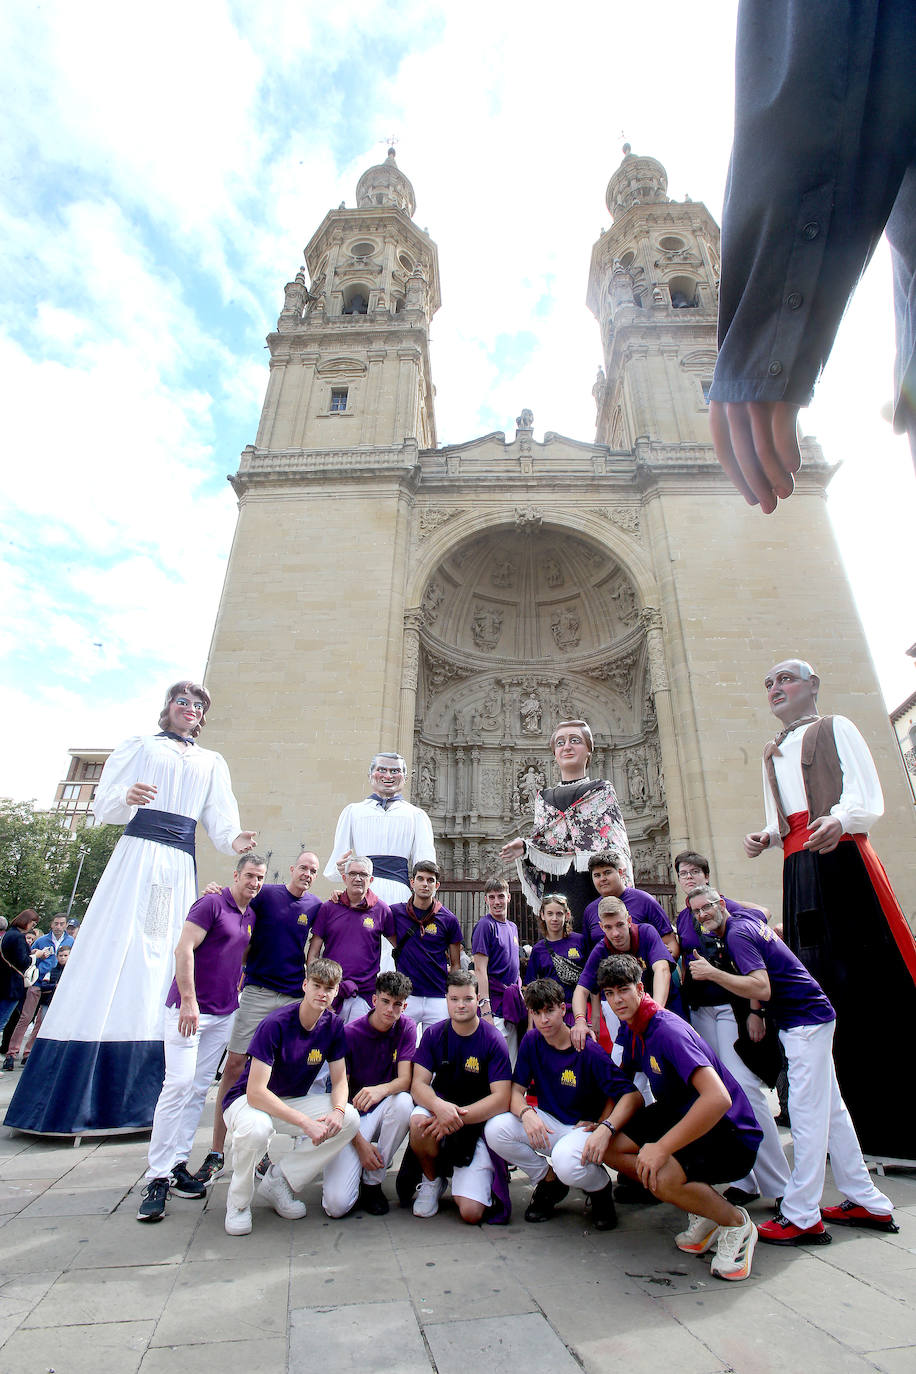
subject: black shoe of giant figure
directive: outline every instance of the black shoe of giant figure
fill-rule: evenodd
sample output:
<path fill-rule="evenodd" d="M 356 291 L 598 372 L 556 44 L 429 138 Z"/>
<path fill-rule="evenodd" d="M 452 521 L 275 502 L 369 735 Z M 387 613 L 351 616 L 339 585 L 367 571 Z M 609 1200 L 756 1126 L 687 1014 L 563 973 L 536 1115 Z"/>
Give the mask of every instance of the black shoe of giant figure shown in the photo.
<path fill-rule="evenodd" d="M 396 1178 L 396 1190 L 400 1206 L 404 1208 L 411 1207 L 422 1176 L 422 1170 L 415 1154 L 408 1144 Z"/>

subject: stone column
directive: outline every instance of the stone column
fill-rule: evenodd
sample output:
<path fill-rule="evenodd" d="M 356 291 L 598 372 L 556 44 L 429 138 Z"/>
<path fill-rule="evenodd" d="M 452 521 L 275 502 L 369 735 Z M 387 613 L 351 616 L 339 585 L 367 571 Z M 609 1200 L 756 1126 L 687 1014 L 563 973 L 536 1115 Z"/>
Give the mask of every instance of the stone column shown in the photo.
<path fill-rule="evenodd" d="M 478 818 L 479 776 L 480 748 L 474 745 L 471 750 L 471 772 L 469 796 L 470 826 L 476 826 Z"/>
<path fill-rule="evenodd" d="M 419 608 L 411 608 L 404 613 L 403 647 L 399 709 L 398 741 L 401 751 L 407 763 L 409 773 L 412 760 L 419 670 L 421 613 Z"/>
<path fill-rule="evenodd" d="M 649 683 L 654 699 L 663 772 L 666 780 L 666 798 L 672 853 L 688 844 L 686 804 L 680 779 L 680 769 L 670 687 L 665 656 L 662 615 L 659 609 L 647 606 L 639 613 L 639 621 L 646 635 Z"/>

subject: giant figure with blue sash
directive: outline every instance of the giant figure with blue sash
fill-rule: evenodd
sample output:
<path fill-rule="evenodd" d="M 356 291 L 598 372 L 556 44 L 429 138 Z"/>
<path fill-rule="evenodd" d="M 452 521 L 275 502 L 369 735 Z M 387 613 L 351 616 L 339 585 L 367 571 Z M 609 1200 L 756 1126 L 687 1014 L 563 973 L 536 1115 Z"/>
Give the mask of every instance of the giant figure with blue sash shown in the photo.
<path fill-rule="evenodd" d="M 162 1027 L 165 1000 L 174 972 L 174 951 L 188 911 L 196 898 L 195 829 L 200 822 L 217 849 L 226 855 L 247 853 L 255 845 L 256 833 L 242 831 L 227 767 L 219 753 L 201 750 L 196 742 L 211 704 L 207 691 L 198 684 L 183 680 L 169 688 L 156 735 L 131 737 L 116 748 L 105 764 L 92 807 L 97 823 L 126 825 L 90 903 L 68 969 L 68 975 L 55 996 L 6 1115 L 5 1124 L 19 1130 L 50 1135 L 104 1134 L 149 1129 L 164 1078 Z"/>

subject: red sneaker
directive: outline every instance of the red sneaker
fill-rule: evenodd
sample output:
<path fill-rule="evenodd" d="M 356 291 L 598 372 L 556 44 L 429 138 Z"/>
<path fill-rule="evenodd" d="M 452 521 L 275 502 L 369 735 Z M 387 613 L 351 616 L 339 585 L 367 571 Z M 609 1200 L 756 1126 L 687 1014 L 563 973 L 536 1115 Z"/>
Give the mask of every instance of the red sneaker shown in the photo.
<path fill-rule="evenodd" d="M 762 1242 L 780 1245 L 818 1245 L 829 1244 L 832 1240 L 832 1236 L 821 1221 L 808 1228 L 800 1228 L 786 1218 L 782 1214 L 778 1214 L 769 1221 L 758 1226 L 758 1236 Z"/>
<path fill-rule="evenodd" d="M 899 1229 L 891 1214 L 874 1213 L 847 1199 L 837 1206 L 821 1207 L 821 1215 L 824 1221 L 838 1224 L 877 1230 L 890 1233 L 897 1233 Z"/>

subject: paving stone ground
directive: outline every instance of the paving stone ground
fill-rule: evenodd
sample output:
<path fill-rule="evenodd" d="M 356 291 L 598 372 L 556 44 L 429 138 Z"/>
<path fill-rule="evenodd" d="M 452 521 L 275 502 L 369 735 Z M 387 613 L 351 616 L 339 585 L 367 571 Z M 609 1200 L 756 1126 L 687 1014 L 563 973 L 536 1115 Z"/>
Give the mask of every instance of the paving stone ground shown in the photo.
<path fill-rule="evenodd" d="M 322 1215 L 317 1184 L 304 1193 L 309 1215 L 290 1223 L 256 1200 L 252 1235 L 233 1239 L 223 1231 L 226 1180 L 217 1182 L 206 1205 L 174 1198 L 162 1223 L 141 1226 L 136 1219 L 147 1141 L 141 1136 L 88 1140 L 78 1147 L 0 1130 L 0 1369 L 24 1374 L 202 1374 L 285 1374 L 314 1367 L 365 1374 L 464 1374 L 483 1367 L 491 1374 L 570 1374 L 576 1371 L 675 1371 L 679 1374 L 767 1374 L 772 1371 L 914 1374 L 916 1355 L 916 1176 L 892 1174 L 883 1183 L 899 1209 L 899 1235 L 835 1229 L 831 1246 L 799 1251 L 758 1246 L 751 1279 L 735 1285 L 711 1279 L 707 1258 L 685 1257 L 672 1244 L 683 1214 L 666 1206 L 620 1209 L 620 1228 L 608 1234 L 592 1232 L 578 1198 L 570 1197 L 550 1223 L 533 1227 L 522 1220 L 528 1185 L 513 1182 L 516 1217 L 508 1227 L 465 1228 L 447 1201 L 437 1218 L 422 1222 L 394 1206 L 386 1219 L 357 1214 L 333 1223 Z M 192 1158 L 192 1169 L 208 1148 L 211 1101 Z M 0 1074 L 0 1118 L 12 1093 L 15 1075 Z M 827 1202 L 840 1200 L 828 1182 Z"/>

